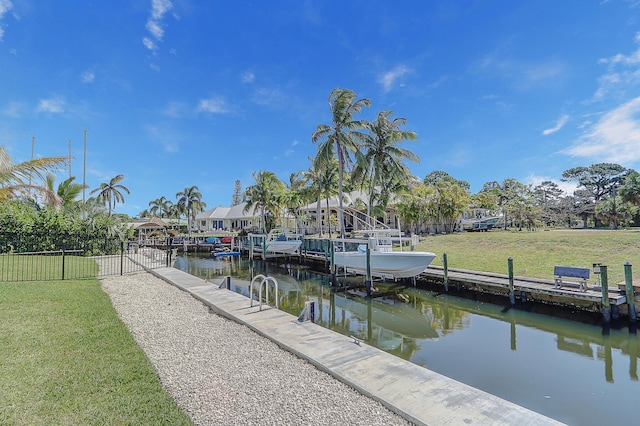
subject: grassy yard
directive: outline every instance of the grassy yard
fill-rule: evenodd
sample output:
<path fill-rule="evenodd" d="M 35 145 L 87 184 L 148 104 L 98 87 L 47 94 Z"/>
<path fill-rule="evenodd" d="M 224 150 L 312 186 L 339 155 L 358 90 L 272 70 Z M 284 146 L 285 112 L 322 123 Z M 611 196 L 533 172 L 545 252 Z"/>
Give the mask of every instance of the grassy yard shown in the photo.
<path fill-rule="evenodd" d="M 4 254 L 0 256 L 0 282 L 21 281 L 32 281 L 61 280 L 63 275 L 62 264 L 62 257 L 58 255 L 54 256 L 36 255 Z M 64 278 L 67 279 L 95 277 L 98 273 L 98 264 L 92 259 L 87 257 L 66 255 L 64 259 Z"/>
<path fill-rule="evenodd" d="M 47 424 L 120 425 L 191 424 L 190 420 L 163 389 L 152 367 L 111 305 L 108 295 L 102 291 L 96 279 L 83 280 L 13 283 L 0 283 L 0 424 Z"/>
<path fill-rule="evenodd" d="M 632 230 L 558 230 L 527 232 L 493 230 L 489 232 L 464 233 L 423 237 L 416 249 L 436 253 L 437 257 L 434 261 L 433 265 L 442 265 L 442 254 L 447 252 L 448 267 L 507 274 L 507 259 L 512 256 L 515 275 L 549 279 L 553 279 L 553 269 L 555 265 L 591 268 L 593 263 L 601 263 L 608 266 L 609 283 L 617 283 L 624 280 L 624 263 L 629 262 L 636 265 L 634 276 L 640 276 L 640 231 Z"/>

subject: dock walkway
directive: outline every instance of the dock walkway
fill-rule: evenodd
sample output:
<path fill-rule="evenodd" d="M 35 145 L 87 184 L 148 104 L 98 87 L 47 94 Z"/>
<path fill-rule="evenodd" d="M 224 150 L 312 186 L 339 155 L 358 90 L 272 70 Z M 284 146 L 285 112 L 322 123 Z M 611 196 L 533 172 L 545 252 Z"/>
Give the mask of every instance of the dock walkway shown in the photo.
<path fill-rule="evenodd" d="M 296 317 L 274 308 L 250 306 L 250 300 L 246 297 L 205 281 L 174 268 L 165 268 L 150 271 L 156 276 L 186 291 L 210 307 L 214 312 L 245 325 L 362 393 L 380 402 L 409 421 L 419 425 L 434 424 L 554 425 L 560 423 L 552 419 L 409 362 L 363 343 L 309 322 L 299 323 Z"/>
<path fill-rule="evenodd" d="M 523 300 L 542 300 L 551 302 L 560 300 L 585 307 L 590 307 L 594 310 L 599 311 L 599 306 L 602 301 L 602 293 L 600 287 L 592 287 L 583 292 L 576 288 L 556 288 L 553 280 L 548 280 L 515 276 L 513 283 L 514 291 L 517 297 Z M 481 290 L 491 293 L 504 295 L 509 293 L 509 279 L 507 275 L 449 268 L 447 274 L 450 286 L 458 285 L 471 290 Z M 444 280 L 444 271 L 442 267 L 430 266 L 416 278 L 439 282 Z M 612 306 L 619 306 L 627 303 L 625 295 L 620 292 L 616 286 L 610 286 L 609 301 Z"/>

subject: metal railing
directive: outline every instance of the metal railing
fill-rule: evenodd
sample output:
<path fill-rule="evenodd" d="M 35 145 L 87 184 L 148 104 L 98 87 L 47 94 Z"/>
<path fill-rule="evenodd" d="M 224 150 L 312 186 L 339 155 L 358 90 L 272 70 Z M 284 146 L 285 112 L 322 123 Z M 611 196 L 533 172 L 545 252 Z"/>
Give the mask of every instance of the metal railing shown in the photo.
<path fill-rule="evenodd" d="M 118 239 L 92 238 L 57 238 L 47 235 L 16 238 L 9 238 L 0 239 L 0 282 L 31 281 L 43 281 L 90 278 L 111 275 L 120 275 L 170 265 L 175 253 L 168 246 L 141 246 Z"/>

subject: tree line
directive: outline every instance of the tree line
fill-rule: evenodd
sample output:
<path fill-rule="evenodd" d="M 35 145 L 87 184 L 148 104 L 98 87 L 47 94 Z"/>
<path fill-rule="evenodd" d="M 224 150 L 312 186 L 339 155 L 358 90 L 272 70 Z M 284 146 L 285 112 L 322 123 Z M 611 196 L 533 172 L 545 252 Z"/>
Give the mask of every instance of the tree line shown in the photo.
<path fill-rule="evenodd" d="M 639 224 L 640 177 L 636 171 L 617 164 L 602 163 L 572 168 L 563 172 L 561 181 L 574 183 L 577 189 L 570 194 L 564 192 L 556 182 L 546 181 L 537 185 L 525 184 L 512 178 L 485 183 L 479 192 L 472 194 L 468 182 L 454 178 L 444 171 L 434 171 L 421 179 L 411 173 L 407 162 L 419 163 L 419 157 L 401 144 L 418 140 L 416 133 L 405 129 L 407 119 L 394 117 L 392 111 L 380 111 L 372 122 L 358 117 L 362 110 L 371 106 L 369 98 L 359 98 L 352 90 L 335 88 L 328 97 L 330 117 L 328 124 L 320 124 L 311 134 L 311 142 L 317 146 L 316 155 L 308 158 L 309 167 L 290 174 L 288 182 L 283 182 L 271 171 L 261 170 L 253 173 L 254 183 L 242 191 L 240 182 L 236 181 L 231 205 L 246 202 L 245 211 L 255 209 L 260 214 L 263 231 L 270 229 L 286 216 L 293 216 L 300 226 L 314 222 L 321 233 L 323 228 L 320 215 L 311 218 L 302 208 L 315 202 L 317 213 L 329 204 L 330 198 L 337 197 L 340 204 L 337 215 L 329 220 L 329 228 L 344 234 L 344 192 L 358 191 L 365 195 L 348 206 L 366 212 L 368 217 L 383 219 L 392 205 L 407 230 L 415 232 L 454 232 L 459 224 L 459 218 L 466 212 L 479 209 L 502 218 L 501 226 L 531 229 L 547 226 L 608 226 L 612 228 Z M 106 216 L 101 226 L 106 234 L 127 233 L 126 227 L 122 226 L 122 215 L 112 214 L 117 203 L 123 203 L 130 190 L 121 183 L 125 176 L 118 175 L 89 192 L 96 196 L 80 203 L 77 198 L 86 188 L 71 177 L 56 187 L 52 174 L 66 164 L 68 157 L 48 157 L 14 164 L 4 148 L 0 146 L 0 204 L 3 216 L 20 217 L 30 209 L 36 212 L 49 211 L 73 220 L 95 220 L 99 216 Z M 207 207 L 198 188 L 195 184 L 177 193 L 174 202 L 163 196 L 149 202 L 149 208 L 140 213 L 140 217 L 177 218 L 186 217 L 188 231 L 192 230 L 195 216 Z M 22 214 L 7 212 L 12 208 L 18 209 Z"/>

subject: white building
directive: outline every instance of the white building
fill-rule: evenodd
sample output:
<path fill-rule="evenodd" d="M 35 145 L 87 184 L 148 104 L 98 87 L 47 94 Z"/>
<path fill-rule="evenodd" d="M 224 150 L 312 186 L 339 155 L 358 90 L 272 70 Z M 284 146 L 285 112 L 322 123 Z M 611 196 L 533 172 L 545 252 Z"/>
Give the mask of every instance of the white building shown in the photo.
<path fill-rule="evenodd" d="M 245 212 L 246 203 L 242 203 L 232 207 L 216 207 L 197 214 L 193 225 L 193 231 L 203 233 L 209 233 L 223 231 L 238 231 L 244 229 L 258 229 L 261 225 L 260 213 L 256 210 L 254 206 Z"/>

